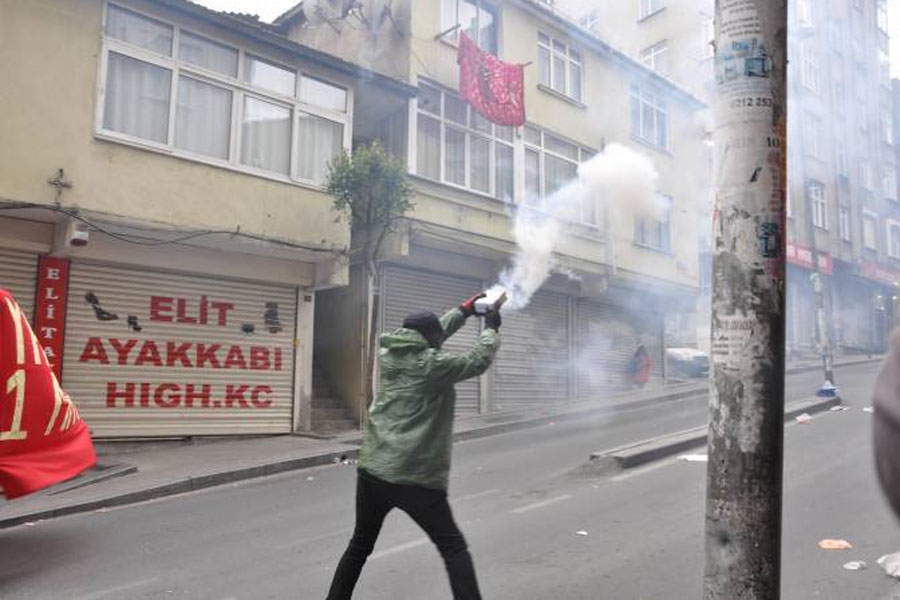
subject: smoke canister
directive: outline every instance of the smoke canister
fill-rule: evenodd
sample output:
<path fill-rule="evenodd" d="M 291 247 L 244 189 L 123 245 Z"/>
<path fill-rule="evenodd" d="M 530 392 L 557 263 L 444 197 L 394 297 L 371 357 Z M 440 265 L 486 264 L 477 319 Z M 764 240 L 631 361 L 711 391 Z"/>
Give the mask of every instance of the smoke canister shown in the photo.
<path fill-rule="evenodd" d="M 486 296 L 475 301 L 474 307 L 475 313 L 479 315 L 485 315 L 490 312 L 495 310 L 499 310 L 508 297 L 506 290 L 502 288 L 497 288 L 489 291 L 487 296 Z"/>

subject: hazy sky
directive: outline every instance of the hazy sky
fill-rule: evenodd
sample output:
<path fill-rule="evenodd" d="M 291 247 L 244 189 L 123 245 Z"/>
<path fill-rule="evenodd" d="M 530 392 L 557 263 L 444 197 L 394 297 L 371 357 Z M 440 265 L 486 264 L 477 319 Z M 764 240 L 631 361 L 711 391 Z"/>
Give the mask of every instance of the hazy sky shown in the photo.
<path fill-rule="evenodd" d="M 201 4 L 217 10 L 223 10 L 258 14 L 263 21 L 270 22 L 299 2 L 299 0 L 193 0 Z M 889 0 L 889 13 L 891 37 L 891 47 L 890 51 L 892 62 L 891 68 L 893 77 L 900 77 L 900 0 Z"/>

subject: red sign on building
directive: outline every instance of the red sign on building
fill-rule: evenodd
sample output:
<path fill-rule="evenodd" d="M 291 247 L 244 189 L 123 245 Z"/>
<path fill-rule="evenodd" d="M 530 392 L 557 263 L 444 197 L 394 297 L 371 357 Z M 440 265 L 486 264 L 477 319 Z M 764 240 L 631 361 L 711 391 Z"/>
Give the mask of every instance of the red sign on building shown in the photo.
<path fill-rule="evenodd" d="M 787 242 L 786 257 L 787 262 L 811 270 L 815 270 L 814 254 L 813 250 L 792 242 Z M 821 252 L 816 253 L 819 272 L 830 276 L 833 272 L 833 261 L 831 256 L 827 253 Z"/>
<path fill-rule="evenodd" d="M 69 275 L 69 259 L 41 256 L 38 265 L 38 276 L 34 324 L 34 330 L 39 342 L 45 353 L 57 380 L 61 380 L 62 359 L 64 346 L 65 324 Z"/>
<path fill-rule="evenodd" d="M 871 261 L 862 261 L 860 264 L 860 274 L 864 277 L 878 282 L 887 285 L 893 286 L 900 282 L 900 273 L 894 270 Z"/>

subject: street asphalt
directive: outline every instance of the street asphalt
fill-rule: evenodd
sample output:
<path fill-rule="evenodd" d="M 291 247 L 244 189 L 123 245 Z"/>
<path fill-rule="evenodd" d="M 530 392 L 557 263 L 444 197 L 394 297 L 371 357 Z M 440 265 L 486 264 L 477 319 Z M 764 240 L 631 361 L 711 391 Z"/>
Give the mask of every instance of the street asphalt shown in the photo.
<path fill-rule="evenodd" d="M 705 399 L 696 398 L 575 422 L 561 423 L 456 444 L 450 494 L 458 522 L 468 537 L 486 599 L 535 600 L 576 599 L 693 599 L 702 597 L 705 464 L 671 459 L 596 479 L 572 474 L 595 451 L 704 424 L 706 417 Z M 45 521 L 0 531 L 0 597 L 4 600 L 58 599 L 85 600 L 180 598 L 219 600 L 321 599 L 353 525 L 354 466 L 336 465 L 259 479 L 125 507 Z M 872 467 L 868 405 L 877 365 L 840 368 L 836 376 L 849 411 L 817 414 L 810 424 L 786 426 L 786 451 L 782 598 L 847 600 L 888 598 L 896 586 L 874 562 L 879 556 L 900 550 L 900 527 L 879 494 Z M 451 597 L 439 555 L 405 514 L 391 513 L 355 594 L 358 600 L 445 600 Z M 806 398 L 821 381 L 817 372 L 789 376 L 788 399 Z M 854 550 L 821 551 L 816 543 L 823 538 L 846 538 Z M 850 572 L 841 566 L 856 559 L 868 562 L 868 569 Z"/>

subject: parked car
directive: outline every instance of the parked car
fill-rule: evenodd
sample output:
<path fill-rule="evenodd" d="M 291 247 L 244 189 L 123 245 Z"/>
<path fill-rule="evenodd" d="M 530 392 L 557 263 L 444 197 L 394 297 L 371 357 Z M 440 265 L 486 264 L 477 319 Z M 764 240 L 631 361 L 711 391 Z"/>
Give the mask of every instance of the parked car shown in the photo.
<path fill-rule="evenodd" d="M 691 377 L 696 378 L 708 376 L 710 364 L 708 355 L 703 351 L 693 348 L 668 348 L 666 351 L 666 357 L 669 375 L 675 377 Z"/>

